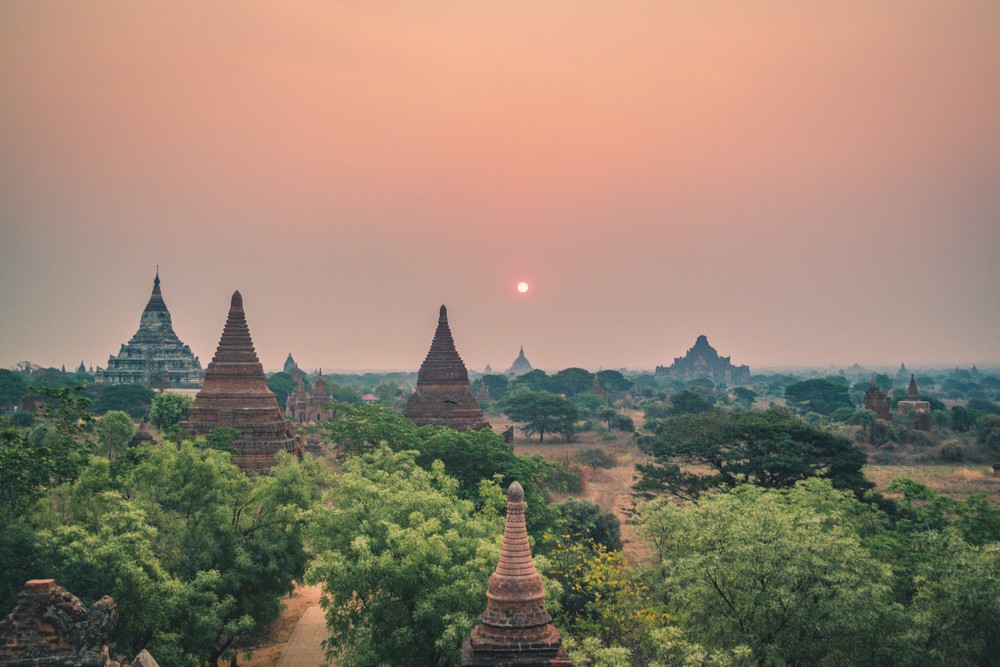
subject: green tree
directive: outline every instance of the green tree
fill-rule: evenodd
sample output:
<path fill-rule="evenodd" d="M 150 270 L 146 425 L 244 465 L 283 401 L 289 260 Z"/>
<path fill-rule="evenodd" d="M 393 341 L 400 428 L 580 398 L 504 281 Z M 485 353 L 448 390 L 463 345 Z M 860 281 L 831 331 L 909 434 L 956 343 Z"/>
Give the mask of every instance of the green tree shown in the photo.
<path fill-rule="evenodd" d="M 292 393 L 296 388 L 296 382 L 291 373 L 281 372 L 276 372 L 267 376 L 267 386 L 275 395 L 279 404 L 284 410 L 288 395 Z"/>
<path fill-rule="evenodd" d="M 510 381 L 505 375 L 484 375 L 481 379 L 482 383 L 485 384 L 491 396 L 496 401 L 504 400 L 510 389 Z"/>
<path fill-rule="evenodd" d="M 596 373 L 598 379 L 602 387 L 612 398 L 619 397 L 629 391 L 634 387 L 634 382 L 623 375 L 620 371 L 614 370 L 601 370 Z"/>
<path fill-rule="evenodd" d="M 412 452 L 395 452 L 383 447 L 349 458 L 324 503 L 314 511 L 311 532 L 316 557 L 310 568 L 309 581 L 325 585 L 327 625 L 331 636 L 330 654 L 337 653 L 337 665 L 459 665 L 461 641 L 467 636 L 486 603 L 486 581 L 497 562 L 503 522 L 499 512 L 503 497 L 499 486 L 487 482 L 482 495 L 489 499 L 480 510 L 457 496 L 458 482 L 446 475 L 440 462 L 428 471 L 418 465 Z"/>
<path fill-rule="evenodd" d="M 752 411 L 728 414 L 708 413 L 678 416 L 656 421 L 653 434 L 640 436 L 639 449 L 653 457 L 653 463 L 637 465 L 640 478 L 635 487 L 637 491 L 645 493 L 666 492 L 685 499 L 696 499 L 709 488 L 734 487 L 744 482 L 767 488 L 789 487 L 801 480 L 815 476 L 827 477 L 838 488 L 862 492 L 872 487 L 860 471 L 866 460 L 866 454 L 844 438 L 806 424 L 785 409 L 772 409 L 764 412 Z"/>
<path fill-rule="evenodd" d="M 548 386 L 548 390 L 558 394 L 563 394 L 570 397 L 586 392 L 593 386 L 594 375 L 585 369 L 576 367 L 572 367 L 559 371 L 549 378 Z"/>
<path fill-rule="evenodd" d="M 0 369 L 0 408 L 7 406 L 17 406 L 22 396 L 28 392 L 28 383 L 22 374 L 12 371 L 4 369 Z"/>
<path fill-rule="evenodd" d="M 513 379 L 512 384 L 512 389 L 518 388 L 533 391 L 550 391 L 550 377 L 542 370 L 538 369 L 534 369 Z"/>
<path fill-rule="evenodd" d="M 975 430 L 977 441 L 985 447 L 995 461 L 1000 459 L 1000 415 L 994 414 L 985 414 L 977 419 L 975 425 Z"/>
<path fill-rule="evenodd" d="M 124 452 L 129 442 L 136 433 L 136 428 L 132 420 L 126 413 L 116 410 L 110 410 L 97 418 L 94 423 L 101 451 L 106 452 L 109 461 Z"/>
<path fill-rule="evenodd" d="M 963 406 L 955 405 L 950 408 L 950 427 L 953 431 L 960 432 L 966 432 L 970 430 L 972 426 L 972 417 L 967 409 Z"/>
<path fill-rule="evenodd" d="M 30 430 L 19 428 L 6 418 L 0 418 L 0 517 L 16 515 L 36 501 L 48 487 L 74 480 L 95 446 L 87 426 L 92 419 L 89 409 L 90 400 L 81 396 L 83 388 L 70 388 L 54 389 L 40 388 L 39 392 L 46 401 L 46 409 Z"/>
<path fill-rule="evenodd" d="M 785 396 L 789 404 L 798 409 L 803 413 L 814 412 L 821 415 L 829 416 L 839 407 L 853 407 L 846 382 L 843 378 L 835 377 L 829 377 L 822 379 L 812 379 L 794 383 L 785 388 Z"/>
<path fill-rule="evenodd" d="M 673 609 L 684 630 L 704 645 L 729 649 L 746 645 L 759 665 L 830 664 L 844 665 L 906 663 L 902 611 L 891 599 L 891 570 L 871 556 L 850 524 L 837 518 L 855 516 L 857 503 L 849 494 L 835 492 L 825 480 L 811 480 L 794 489 L 776 490 L 744 485 L 728 493 L 705 494 L 699 503 L 680 506 L 665 497 L 641 506 L 642 534 L 661 555 L 660 565 L 650 573 L 650 587 Z"/>
<path fill-rule="evenodd" d="M 103 386 L 93 403 L 92 409 L 95 414 L 102 414 L 110 410 L 119 410 L 124 412 L 134 419 L 143 419 L 148 416 L 151 403 L 155 395 L 155 391 L 140 385 L 122 384 Z"/>
<path fill-rule="evenodd" d="M 502 411 L 513 421 L 522 424 L 522 428 L 527 435 L 538 433 L 540 437 L 540 442 L 544 442 L 545 431 L 559 433 L 567 439 L 572 437 L 573 429 L 578 417 L 577 408 L 568 400 L 550 392 L 540 392 L 524 391 L 507 398 Z"/>
<path fill-rule="evenodd" d="M 745 408 L 750 408 L 756 400 L 758 395 L 757 392 L 745 387 L 736 387 L 732 390 L 735 400 Z"/>
<path fill-rule="evenodd" d="M 689 390 L 685 390 L 671 395 L 669 400 L 670 404 L 667 414 L 672 416 L 686 414 L 695 414 L 706 413 L 714 411 L 713 405 L 696 393 Z"/>
<path fill-rule="evenodd" d="M 559 520 L 559 529 L 563 534 L 567 534 L 577 541 L 584 541 L 591 540 L 611 551 L 620 550 L 622 546 L 619 519 L 612 513 L 603 511 L 600 507 L 592 502 L 570 498 L 555 507 Z"/>
<path fill-rule="evenodd" d="M 152 400 L 149 416 L 152 423 L 162 431 L 166 431 L 187 418 L 188 411 L 195 399 L 191 396 L 174 392 L 163 392 L 156 394 Z"/>

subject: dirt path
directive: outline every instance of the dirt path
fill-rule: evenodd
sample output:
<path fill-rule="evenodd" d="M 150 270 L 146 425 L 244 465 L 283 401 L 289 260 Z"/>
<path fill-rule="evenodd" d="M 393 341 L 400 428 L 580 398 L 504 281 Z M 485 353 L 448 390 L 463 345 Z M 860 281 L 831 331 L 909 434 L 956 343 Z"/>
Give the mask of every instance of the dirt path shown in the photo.
<path fill-rule="evenodd" d="M 300 622 L 311 609 L 319 610 L 318 615 L 322 622 L 323 616 L 318 603 L 323 587 L 318 586 L 297 587 L 291 596 L 283 599 L 285 608 L 279 618 L 269 628 L 257 647 L 253 648 L 253 656 L 248 660 L 240 660 L 241 667 L 275 667 L 286 664 L 291 665 L 303 664 L 307 667 L 320 664 L 322 657 L 315 662 L 301 663 L 284 663 L 280 662 Z M 315 625 L 315 613 L 306 624 Z M 323 636 L 319 641 L 325 638 L 325 626 Z"/>
<path fill-rule="evenodd" d="M 316 604 L 307 609 L 296 625 L 277 664 L 277 667 L 315 667 L 326 664 L 325 650 L 321 644 L 328 636 L 323 610 Z"/>

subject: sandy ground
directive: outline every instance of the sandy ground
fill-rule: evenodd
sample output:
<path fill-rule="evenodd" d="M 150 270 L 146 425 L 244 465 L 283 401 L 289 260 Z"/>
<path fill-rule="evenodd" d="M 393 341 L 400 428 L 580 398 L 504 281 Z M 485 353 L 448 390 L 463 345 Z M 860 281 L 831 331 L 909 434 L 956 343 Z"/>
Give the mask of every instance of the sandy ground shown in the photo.
<path fill-rule="evenodd" d="M 282 599 L 285 607 L 277 621 L 270 626 L 264 636 L 258 639 L 255 647 L 252 647 L 252 656 L 246 660 L 240 655 L 239 664 L 243 667 L 275 667 L 278 663 L 295 626 L 308 608 L 318 604 L 322 588 L 321 584 L 314 586 L 297 586 L 291 596 Z"/>

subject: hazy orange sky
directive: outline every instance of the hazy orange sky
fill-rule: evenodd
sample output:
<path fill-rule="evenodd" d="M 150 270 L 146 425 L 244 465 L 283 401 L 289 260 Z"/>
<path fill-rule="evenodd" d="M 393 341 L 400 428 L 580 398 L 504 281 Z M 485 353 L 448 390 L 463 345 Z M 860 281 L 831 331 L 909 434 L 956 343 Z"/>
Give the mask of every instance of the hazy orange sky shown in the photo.
<path fill-rule="evenodd" d="M 234 288 L 242 291 L 252 335 L 265 368 L 278 368 L 290 351 L 305 369 L 416 369 L 429 346 L 440 304 L 447 304 L 458 349 L 471 369 L 509 367 L 521 343 L 535 367 L 652 368 L 684 353 L 699 333 L 735 362 L 759 366 L 849 364 L 1000 364 L 1000 2 L 970 1 L 556 2 L 58 2 L 6 0 L 0 14 L 0 367 L 26 359 L 45 365 L 102 365 L 135 332 L 157 263 L 176 332 L 207 365 L 215 351 Z M 514 290 L 519 279 L 532 285 L 526 296 Z"/>

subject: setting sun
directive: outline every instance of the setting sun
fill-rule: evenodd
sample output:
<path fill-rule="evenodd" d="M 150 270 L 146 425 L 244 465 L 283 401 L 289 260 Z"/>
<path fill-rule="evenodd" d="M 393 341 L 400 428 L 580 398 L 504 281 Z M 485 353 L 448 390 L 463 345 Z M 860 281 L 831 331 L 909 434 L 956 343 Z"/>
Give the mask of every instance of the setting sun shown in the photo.
<path fill-rule="evenodd" d="M 529 289 L 529 285 L 525 282 L 519 282 L 517 286 L 517 288 L 518 292 L 522 293 L 526 293 Z"/>

